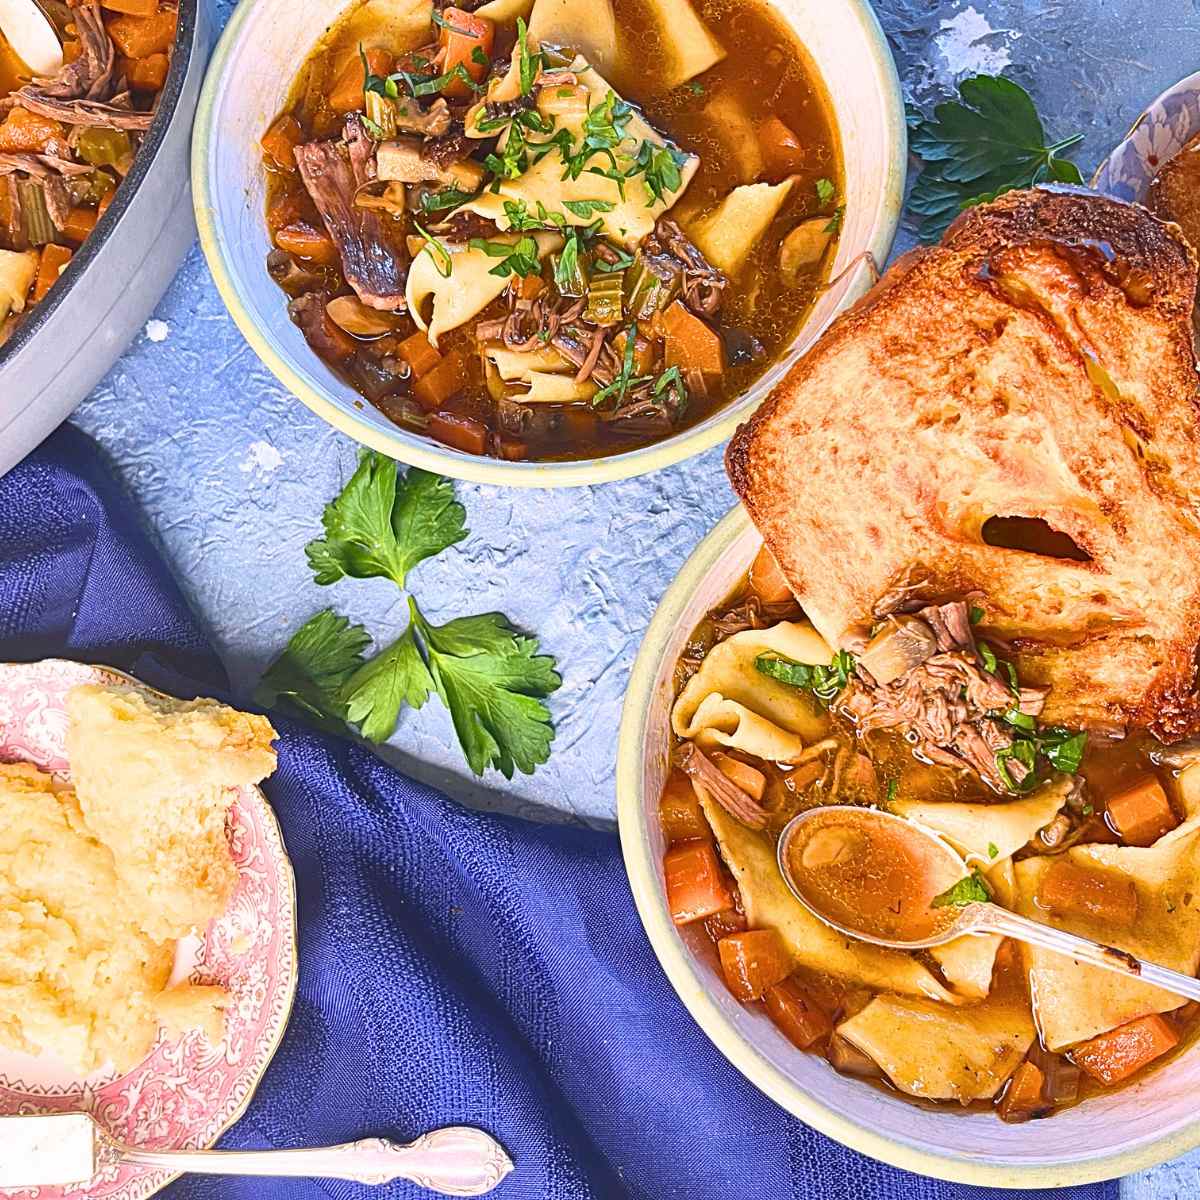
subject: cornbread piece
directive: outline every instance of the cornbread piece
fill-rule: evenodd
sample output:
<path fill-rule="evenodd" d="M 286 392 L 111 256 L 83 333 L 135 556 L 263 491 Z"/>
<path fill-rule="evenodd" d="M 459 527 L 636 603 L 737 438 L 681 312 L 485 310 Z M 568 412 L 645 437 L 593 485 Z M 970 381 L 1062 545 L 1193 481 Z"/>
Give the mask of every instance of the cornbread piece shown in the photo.
<path fill-rule="evenodd" d="M 270 743 L 275 731 L 264 717 L 241 713 L 211 700 L 179 701 L 126 686 L 85 685 L 72 690 L 68 697 L 67 751 L 80 806 L 89 829 L 112 849 L 122 884 L 135 897 L 145 932 L 158 939 L 178 938 L 223 913 L 237 878 L 224 827 L 234 788 L 259 782 L 273 771 L 277 760 Z"/>
<path fill-rule="evenodd" d="M 86 830 L 74 794 L 30 764 L 0 764 L 0 1043 L 28 1054 L 49 1053 L 85 1073 L 109 1061 L 124 1071 L 144 1057 L 153 1044 L 158 1026 L 154 1000 L 169 978 L 174 952 L 172 944 L 154 942 L 141 928 L 141 907 L 119 881 L 111 851 Z"/>
<path fill-rule="evenodd" d="M 882 616 L 968 596 L 983 609 L 982 637 L 1010 647 L 1022 684 L 1051 687 L 1042 719 L 1072 725 L 1149 727 L 1169 740 L 1200 727 L 1195 660 L 1200 626 L 1200 400 L 1190 324 L 1197 283 L 1196 254 L 1174 229 L 1140 208 L 1096 195 L 1035 190 L 1010 193 L 960 215 L 939 246 L 914 251 L 895 264 L 873 292 L 832 326 L 731 441 L 725 458 L 731 480 L 809 619 L 833 647 L 853 646 Z"/>

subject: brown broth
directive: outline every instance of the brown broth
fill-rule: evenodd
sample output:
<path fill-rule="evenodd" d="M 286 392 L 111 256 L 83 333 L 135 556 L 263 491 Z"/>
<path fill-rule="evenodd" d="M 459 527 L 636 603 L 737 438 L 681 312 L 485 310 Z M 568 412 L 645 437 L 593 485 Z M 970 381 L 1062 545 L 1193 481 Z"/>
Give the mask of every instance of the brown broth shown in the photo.
<path fill-rule="evenodd" d="M 4 97 L 20 86 L 31 74 L 14 52 L 2 33 L 0 33 L 0 97 Z"/>
<path fill-rule="evenodd" d="M 827 732 L 849 751 L 866 751 L 875 767 L 875 786 L 865 789 L 858 787 L 832 794 L 824 788 L 827 778 L 819 778 L 801 768 L 785 768 L 744 755 L 737 755 L 767 775 L 763 806 L 769 811 L 765 834 L 776 839 L 788 821 L 799 812 L 827 804 L 884 806 L 889 793 L 943 800 L 988 802 L 1000 799 L 976 777 L 918 761 L 902 737 L 888 732 L 871 734 L 865 742 L 857 737 L 850 721 L 835 712 L 829 712 Z M 1177 819 L 1183 818 L 1171 771 L 1154 761 L 1161 744 L 1141 732 L 1122 740 L 1092 738 L 1078 774 L 1087 781 L 1089 807 L 1074 815 L 1075 838 L 1091 843 L 1120 841 L 1108 820 L 1104 801 L 1147 773 L 1156 772 L 1172 801 Z M 748 573 L 724 602 L 703 618 L 690 637 L 675 672 L 676 695 L 722 636 L 729 614 L 758 611 L 757 627 L 803 617 L 799 606 L 767 606 L 755 593 Z M 836 1024 L 867 1004 L 874 992 L 800 967 L 793 977 Z M 1181 1040 L 1177 1046 L 1114 1087 L 1124 1088 L 1171 1062 L 1200 1039 L 1200 1005 L 1191 1003 L 1162 1015 Z M 992 993 L 1018 991 L 1028 999 L 1028 985 L 1018 945 L 1006 940 L 997 958 Z M 991 1111 L 1003 1095 L 1003 1088 L 994 1102 L 980 1101 L 964 1105 L 924 1100 L 900 1092 L 881 1074 L 864 1080 L 914 1104 L 943 1111 Z M 1076 1103 L 1115 1090 L 1082 1073 Z M 715 945 L 726 930 L 719 914 L 704 924 L 712 942 L 713 961 L 720 967 Z M 832 1042 L 826 1038 L 807 1050 L 832 1060 Z M 861 913 L 841 913 L 847 927 L 864 927 Z M 1017 856 L 1055 853 L 1049 846 L 1017 852 Z M 937 963 L 920 950 L 914 954 L 936 974 Z M 904 891 L 904 879 L 882 881 L 895 892 Z M 881 915 L 879 936 L 888 937 L 886 913 Z M 1044 1117 L 1074 1104 L 1065 1104 L 1035 1114 Z M 737 885 L 730 875 L 726 880 L 738 903 Z M 1029 1054 L 1045 1054 L 1036 1041 Z"/>
<path fill-rule="evenodd" d="M 644 112 L 651 125 L 702 160 L 697 175 L 670 216 L 684 220 L 710 209 L 734 187 L 761 177 L 773 181 L 783 177 L 764 170 L 756 176 L 746 158 L 747 132 L 768 117 L 776 116 L 796 133 L 805 150 L 788 203 L 726 291 L 719 328 L 749 333 L 762 344 L 764 355 L 755 362 L 731 362 L 709 397 L 692 396 L 675 432 L 698 424 L 743 392 L 788 348 L 819 292 L 836 251 L 836 237 L 819 266 L 800 276 L 795 289 L 783 283 L 776 264 L 781 240 L 803 218 L 830 211 L 817 200 L 816 180 L 830 179 L 839 205 L 844 199 L 839 143 L 822 83 L 801 45 L 762 0 L 701 0 L 698 9 L 729 55 L 697 81 L 666 91 L 652 89 L 662 51 L 661 36 L 642 0 L 613 0 L 624 54 L 610 74 L 614 88 Z M 559 427 L 545 435 L 525 434 L 523 454 L 502 447 L 495 402 L 487 390 L 472 321 L 442 338 L 442 351 L 463 355 L 469 384 L 444 405 L 444 411 L 474 418 L 489 430 L 488 453 L 546 461 L 583 459 L 622 452 L 659 440 L 665 433 L 631 433 L 597 419 L 587 403 L 537 406 L 554 412 Z M 308 140 L 337 137 L 344 120 L 324 103 L 334 79 L 357 49 L 364 32 L 353 10 L 332 31 L 300 71 L 285 108 L 298 118 Z M 382 390 L 369 382 L 368 358 L 386 352 L 416 328 L 407 316 L 396 319 L 397 339 L 364 347 L 349 363 L 325 362 L 395 423 L 424 432 L 426 421 L 404 381 Z M 296 174 L 273 171 L 268 163 L 268 211 L 286 201 L 303 221 L 320 230 L 321 220 Z M 508 54 L 515 36 L 511 27 L 498 28 L 494 58 Z M 350 293 L 336 269 L 326 271 L 330 295 Z M 503 296 L 475 319 L 487 320 L 505 313 Z"/>

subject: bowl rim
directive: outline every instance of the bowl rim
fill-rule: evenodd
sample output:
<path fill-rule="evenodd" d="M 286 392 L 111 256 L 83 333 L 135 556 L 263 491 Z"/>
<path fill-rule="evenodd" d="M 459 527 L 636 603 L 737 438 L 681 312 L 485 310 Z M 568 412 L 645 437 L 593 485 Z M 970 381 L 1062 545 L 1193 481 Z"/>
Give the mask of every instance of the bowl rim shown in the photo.
<path fill-rule="evenodd" d="M 127 175 L 121 182 L 111 203 L 43 299 L 7 342 L 0 346 L 0 374 L 9 361 L 30 344 L 55 311 L 63 305 L 77 282 L 91 264 L 133 202 L 158 155 L 177 116 L 186 81 L 196 56 L 200 0 L 179 0 L 179 17 L 167 78 L 160 93 L 151 125 Z M 31 396 L 28 403 L 33 404 L 39 397 Z"/>
<path fill-rule="evenodd" d="M 1030 1163 L 971 1160 L 899 1143 L 827 1106 L 817 1095 L 803 1089 L 743 1038 L 713 999 L 667 912 L 658 881 L 659 868 L 644 830 L 643 769 L 647 754 L 660 748 L 647 745 L 648 719 L 660 664 L 687 604 L 723 554 L 752 527 L 747 511 L 738 503 L 698 544 L 662 597 L 640 645 L 626 692 L 618 738 L 616 780 L 618 826 L 623 856 L 638 913 L 656 955 L 674 990 L 715 1047 L 758 1089 L 804 1123 L 852 1149 L 899 1168 L 957 1183 L 1016 1189 L 1060 1187 L 1108 1180 L 1157 1165 L 1200 1146 L 1200 1115 L 1182 1128 L 1140 1146 L 1070 1163 Z"/>
<path fill-rule="evenodd" d="M 657 471 L 694 456 L 726 440 L 751 413 L 743 399 L 729 404 L 714 419 L 658 443 L 602 458 L 557 462 L 520 463 L 456 452 L 420 435 L 381 429 L 341 407 L 293 368 L 258 327 L 243 302 L 217 233 L 215 198 L 210 194 L 208 166 L 216 144 L 215 106 L 224 90 L 229 61 L 253 13 L 276 0 L 240 0 L 224 30 L 211 59 L 198 104 L 192 139 L 192 193 L 200 245 L 220 296 L 238 328 L 263 363 L 292 394 L 331 426 L 359 443 L 406 464 L 469 482 L 536 488 L 593 485 Z M 871 48 L 870 59 L 859 66 L 874 72 L 886 101 L 883 115 L 890 160 L 879 204 L 875 238 L 864 248 L 878 264 L 887 259 L 899 225 L 906 179 L 907 139 L 903 98 L 894 59 L 869 0 L 841 0 Z M 856 276 L 830 320 L 860 297 L 870 286 L 869 270 L 860 258 L 848 267 Z"/>

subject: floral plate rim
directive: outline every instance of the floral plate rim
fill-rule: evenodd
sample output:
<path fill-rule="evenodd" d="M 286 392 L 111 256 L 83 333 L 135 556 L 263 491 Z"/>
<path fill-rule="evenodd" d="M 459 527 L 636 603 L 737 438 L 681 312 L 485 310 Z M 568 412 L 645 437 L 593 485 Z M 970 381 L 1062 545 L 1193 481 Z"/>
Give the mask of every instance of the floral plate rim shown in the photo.
<path fill-rule="evenodd" d="M 261 787 L 253 785 L 240 789 L 236 805 L 253 814 L 257 837 L 267 868 L 265 887 L 275 892 L 279 937 L 273 947 L 265 947 L 267 968 L 282 984 L 282 995 L 264 997 L 263 1027 L 255 1036 L 244 1072 L 245 1094 L 235 1098 L 241 1080 L 234 1080 L 235 1095 L 223 1097 L 203 1126 L 192 1124 L 201 1134 L 188 1148 L 209 1149 L 245 1114 L 281 1044 L 291 1019 L 297 990 L 299 969 L 297 900 L 294 870 L 278 818 Z M 129 684 L 151 695 L 173 697 L 126 672 L 108 665 L 63 658 L 48 658 L 39 660 L 0 662 L 0 682 L 11 673 L 41 673 L 49 681 L 66 677 L 77 683 L 93 681 Z M 179 1177 L 179 1173 L 141 1168 L 116 1181 L 113 1187 L 103 1193 L 105 1200 L 146 1200 Z M 95 1177 L 86 1184 L 66 1189 L 54 1188 L 24 1189 L 6 1194 L 52 1200 L 60 1196 L 91 1196 Z M 31 1101 L 40 1089 L 47 1096 L 62 1095 L 61 1086 L 25 1087 Z M 160 1040 L 150 1054 L 152 1059 L 164 1043 Z M 223 1108 L 231 1099 L 236 1100 L 227 1113 Z M 207 948 L 211 927 L 202 944 Z M 226 915 L 233 909 L 236 891 Z M 29 1111 L 38 1111 L 34 1100 Z M 84 1093 L 91 1089 L 84 1081 Z"/>

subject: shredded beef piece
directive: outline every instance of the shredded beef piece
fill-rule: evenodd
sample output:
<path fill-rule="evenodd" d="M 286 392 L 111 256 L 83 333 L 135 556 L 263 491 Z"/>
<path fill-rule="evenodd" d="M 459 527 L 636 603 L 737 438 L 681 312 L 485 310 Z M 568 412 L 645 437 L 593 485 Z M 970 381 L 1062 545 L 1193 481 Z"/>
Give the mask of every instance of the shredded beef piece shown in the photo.
<path fill-rule="evenodd" d="M 713 799 L 738 821 L 752 829 L 761 829 L 765 827 L 768 817 L 767 811 L 747 793 L 735 784 L 692 742 L 686 742 L 677 751 L 675 757 L 676 765 Z"/>
<path fill-rule="evenodd" d="M 382 219 L 376 211 L 355 205 L 355 196 L 369 167 L 364 144 L 365 136 L 357 122 L 348 122 L 347 131 L 351 138 L 345 147 L 333 141 L 310 143 L 296 147 L 295 156 L 301 178 L 338 250 L 346 280 L 364 304 L 383 311 L 404 311 L 407 262 L 400 250 L 385 234 Z"/>
<path fill-rule="evenodd" d="M 446 170 L 453 164 L 469 157 L 478 144 L 459 132 L 429 138 L 422 144 L 420 152 L 422 158 L 432 162 L 441 170 Z"/>
<path fill-rule="evenodd" d="M 140 112 L 127 107 L 127 94 L 114 98 L 113 104 L 82 99 L 66 101 L 45 96 L 30 90 L 30 86 L 15 93 L 0 105 L 0 110 L 18 105 L 34 113 L 66 124 L 100 126 L 131 131 L 143 131 L 148 129 L 154 120 L 155 112 Z"/>
<path fill-rule="evenodd" d="M 757 595 L 753 595 L 740 605 L 713 620 L 713 629 L 718 642 L 734 634 L 750 629 L 764 629 L 784 619 L 793 618 L 799 614 L 800 606 L 792 600 L 765 604 Z"/>
<path fill-rule="evenodd" d="M 1006 681 L 986 670 L 975 642 L 966 602 L 921 607 L 913 617 L 905 617 L 908 630 L 918 630 L 923 622 L 929 647 L 937 650 L 893 680 L 881 685 L 861 667 L 838 703 L 855 720 L 860 737 L 881 729 L 902 729 L 920 754 L 937 765 L 973 770 L 997 792 L 1010 791 L 997 765 L 996 754 L 1012 745 L 1013 734 L 997 717 L 1015 706 L 1031 717 L 1040 714 L 1047 690 L 1039 688 L 1021 688 L 1016 696 Z M 1029 772 L 1023 764 L 1010 757 L 1005 765 L 1009 778 L 1019 786 Z M 920 645 L 920 638 L 912 638 L 909 645 Z"/>
<path fill-rule="evenodd" d="M 644 240 L 641 249 L 643 259 L 649 266 L 653 260 L 667 256 L 680 275 L 682 297 L 686 305 L 699 315 L 713 317 L 719 311 L 728 278 L 708 262 L 700 251 L 686 236 L 678 224 L 669 218 L 663 217 L 658 221 L 652 234 Z"/>
<path fill-rule="evenodd" d="M 55 77 L 39 78 L 16 93 L 19 103 L 27 96 L 63 101 L 80 100 L 105 101 L 111 97 L 115 78 L 116 51 L 104 25 L 99 5 L 92 0 L 75 8 L 74 18 L 81 50 L 72 62 L 64 64 Z"/>
<path fill-rule="evenodd" d="M 57 175 L 70 177 L 89 174 L 95 169 L 89 164 L 76 162 L 48 154 L 0 153 L 0 175 L 18 172 L 41 178 L 51 178 Z"/>
<path fill-rule="evenodd" d="M 458 211 L 451 214 L 439 228 L 438 235 L 443 241 L 453 244 L 467 243 L 473 238 L 491 239 L 497 236 L 497 230 L 494 224 L 478 214 L 473 212 Z"/>

